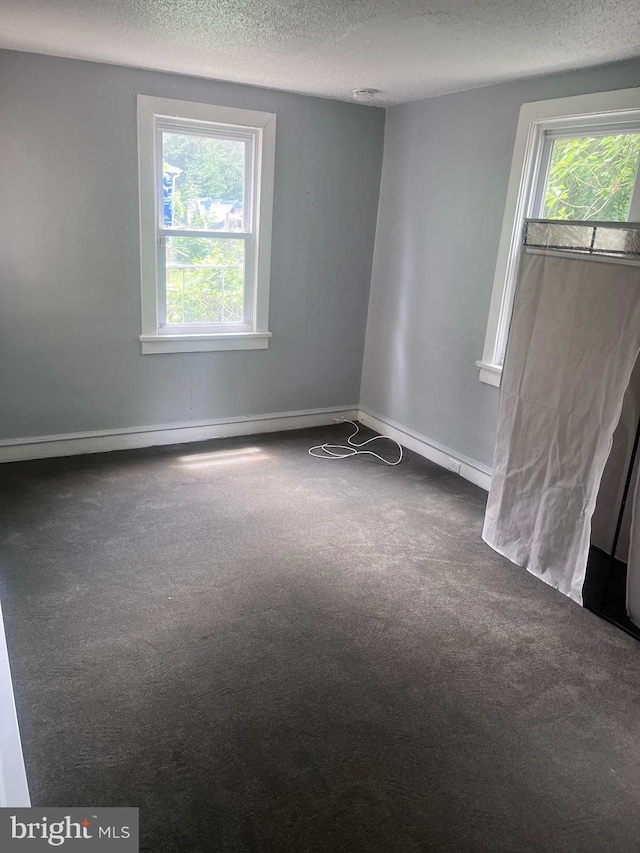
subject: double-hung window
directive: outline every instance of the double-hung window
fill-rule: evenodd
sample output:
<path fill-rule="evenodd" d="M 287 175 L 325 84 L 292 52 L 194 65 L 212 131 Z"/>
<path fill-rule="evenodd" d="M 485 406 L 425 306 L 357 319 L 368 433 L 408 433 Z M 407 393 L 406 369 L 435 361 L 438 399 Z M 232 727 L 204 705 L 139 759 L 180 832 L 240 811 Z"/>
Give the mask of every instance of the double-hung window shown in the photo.
<path fill-rule="evenodd" d="M 142 320 L 142 353 L 155 353 L 239 349 L 264 349 L 269 345 L 268 310 L 275 147 L 275 114 L 156 98 L 140 95 L 138 99 L 138 125 L 141 249 Z"/>
<path fill-rule="evenodd" d="M 524 219 L 529 218 L 556 220 L 619 222 L 640 221 L 640 89 L 630 89 L 524 104 L 521 108 L 507 196 L 483 356 L 478 363 L 481 381 L 499 386 L 506 347 L 522 241 Z"/>

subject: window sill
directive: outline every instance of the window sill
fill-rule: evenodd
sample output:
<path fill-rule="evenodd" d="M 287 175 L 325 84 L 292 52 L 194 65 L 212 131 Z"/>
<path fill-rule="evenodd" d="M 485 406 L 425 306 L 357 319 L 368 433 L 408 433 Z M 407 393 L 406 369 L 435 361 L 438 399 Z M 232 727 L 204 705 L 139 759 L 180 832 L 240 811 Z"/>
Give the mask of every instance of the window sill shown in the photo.
<path fill-rule="evenodd" d="M 142 354 L 221 351 L 240 350 L 267 349 L 272 332 L 236 332 L 234 333 L 206 334 L 174 335 L 143 335 L 139 336 L 142 346 Z"/>
<path fill-rule="evenodd" d="M 501 382 L 502 370 L 501 366 L 480 361 L 476 361 L 476 365 L 479 369 L 479 380 L 484 383 L 496 387 L 500 387 Z"/>

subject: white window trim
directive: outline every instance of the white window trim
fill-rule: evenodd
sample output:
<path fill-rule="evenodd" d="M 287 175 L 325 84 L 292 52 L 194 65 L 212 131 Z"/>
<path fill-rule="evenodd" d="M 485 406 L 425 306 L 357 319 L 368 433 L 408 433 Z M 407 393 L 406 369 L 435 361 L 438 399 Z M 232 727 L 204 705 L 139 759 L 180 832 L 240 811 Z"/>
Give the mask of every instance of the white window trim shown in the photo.
<path fill-rule="evenodd" d="M 140 338 L 143 354 L 177 352 L 195 352 L 229 350 L 266 349 L 271 335 L 268 324 L 275 158 L 276 114 L 250 110 L 138 95 L 138 130 L 142 327 Z M 255 200 L 255 252 L 252 281 L 246 284 L 251 287 L 252 316 L 249 330 L 234 329 L 204 334 L 181 331 L 177 334 L 160 333 L 158 323 L 157 241 L 156 116 L 229 125 L 231 129 L 243 130 L 252 129 L 256 138 L 256 169 L 259 179 L 254 182 Z"/>
<path fill-rule="evenodd" d="M 640 125 L 640 88 L 634 88 L 523 104 L 520 113 L 509 180 L 482 360 L 475 363 L 480 369 L 480 381 L 496 386 L 500 385 L 503 361 L 512 309 L 516 278 L 521 252 L 522 231 L 525 219 L 534 215 L 535 190 L 548 148 L 545 144 L 546 135 L 545 131 L 613 126 L 613 132 L 624 129 L 625 125 Z M 640 179 L 636 176 L 630 212 L 629 221 L 640 220 Z"/>

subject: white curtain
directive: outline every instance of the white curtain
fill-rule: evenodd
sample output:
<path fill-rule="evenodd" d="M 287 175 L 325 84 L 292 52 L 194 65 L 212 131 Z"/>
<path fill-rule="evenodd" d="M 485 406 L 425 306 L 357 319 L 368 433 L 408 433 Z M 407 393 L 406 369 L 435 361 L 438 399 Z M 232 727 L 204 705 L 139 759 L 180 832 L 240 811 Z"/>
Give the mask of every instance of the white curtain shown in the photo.
<path fill-rule="evenodd" d="M 580 603 L 590 543 L 591 521 L 602 476 L 621 411 L 624 396 L 640 347 L 640 267 L 622 262 L 528 250 L 523 252 L 502 379 L 497 442 L 483 538 L 497 551 Z"/>

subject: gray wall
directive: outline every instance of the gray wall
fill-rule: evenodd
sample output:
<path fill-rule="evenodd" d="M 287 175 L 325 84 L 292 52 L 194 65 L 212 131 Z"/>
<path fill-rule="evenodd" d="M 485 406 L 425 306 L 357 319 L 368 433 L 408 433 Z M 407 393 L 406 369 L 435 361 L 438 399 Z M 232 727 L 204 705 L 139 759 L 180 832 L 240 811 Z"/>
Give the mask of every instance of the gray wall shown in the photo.
<path fill-rule="evenodd" d="M 394 421 L 485 465 L 491 465 L 495 438 L 498 390 L 479 382 L 475 361 L 481 358 L 505 199 L 520 106 L 527 102 L 584 93 L 634 87 L 640 83 L 640 60 L 591 70 L 484 88 L 391 108 L 387 113 L 383 170 L 360 404 L 364 409 Z"/>
<path fill-rule="evenodd" d="M 94 430 L 354 404 L 358 402 L 383 144 L 384 110 L 185 77 L 2 50 L 0 54 L 0 237 L 0 438 Z M 273 338 L 267 351 L 185 354 L 141 355 L 136 126 L 136 93 L 277 112 L 277 138 L 270 323 Z"/>

